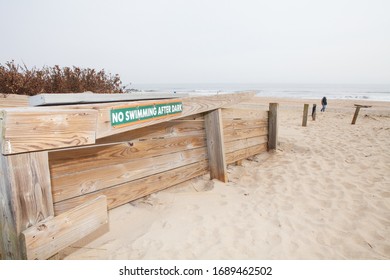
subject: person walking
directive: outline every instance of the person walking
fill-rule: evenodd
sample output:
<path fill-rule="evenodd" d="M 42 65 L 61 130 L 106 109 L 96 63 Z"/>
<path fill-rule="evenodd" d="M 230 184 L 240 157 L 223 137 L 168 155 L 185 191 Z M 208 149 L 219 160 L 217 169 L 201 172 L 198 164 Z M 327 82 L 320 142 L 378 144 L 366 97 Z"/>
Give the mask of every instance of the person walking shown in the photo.
<path fill-rule="evenodd" d="M 327 98 L 324 96 L 321 101 L 322 107 L 321 112 L 325 112 L 325 111 L 327 104 Z"/>

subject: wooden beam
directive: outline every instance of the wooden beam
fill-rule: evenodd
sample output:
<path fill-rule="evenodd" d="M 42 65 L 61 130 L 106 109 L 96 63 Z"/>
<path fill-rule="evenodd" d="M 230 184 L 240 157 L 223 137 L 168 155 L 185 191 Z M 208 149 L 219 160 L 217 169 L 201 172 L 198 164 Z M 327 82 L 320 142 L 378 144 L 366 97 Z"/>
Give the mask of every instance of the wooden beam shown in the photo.
<path fill-rule="evenodd" d="M 2 126 L 1 144 L 2 142 L 1 152 L 4 154 L 14 154 L 28 152 L 54 149 L 86 145 L 95 143 L 95 138 L 97 111 L 93 110 L 67 110 L 40 108 L 16 108 L 14 109 L 3 109 L 0 113 L 0 119 Z"/>
<path fill-rule="evenodd" d="M 139 160 L 156 156 L 160 156 L 197 148 L 206 147 L 206 138 L 204 130 L 202 134 L 172 138 L 153 139 L 143 140 L 136 139 L 128 142 L 110 145 L 101 145 L 84 148 L 57 151 L 59 152 L 49 152 L 49 162 L 52 179 L 63 176 L 67 174 L 82 172 L 88 170 L 98 168 L 105 168 L 110 165 L 125 164 L 130 161 Z M 143 163 L 139 162 L 140 166 Z"/>
<path fill-rule="evenodd" d="M 0 108 L 22 107 L 29 107 L 28 96 L 25 95 L 9 94 L 0 94 Z"/>
<path fill-rule="evenodd" d="M 268 112 L 265 110 L 261 109 L 257 107 L 246 107 L 248 108 L 237 106 L 233 106 L 235 107 L 227 108 L 223 108 L 222 111 L 222 115 L 223 119 L 244 119 L 249 120 L 253 119 L 258 120 L 267 119 L 268 117 Z"/>
<path fill-rule="evenodd" d="M 55 212 L 56 215 L 60 214 L 101 195 L 105 195 L 107 197 L 108 209 L 114 208 L 134 200 L 181 183 L 196 177 L 209 173 L 208 160 L 201 161 L 164 172 L 114 186 L 91 193 L 65 200 L 54 204 Z"/>
<path fill-rule="evenodd" d="M 217 95 L 188 97 L 182 98 L 183 110 L 181 114 L 169 116 L 162 119 L 152 119 L 148 121 L 131 125 L 118 128 L 111 127 L 110 114 L 111 109 L 120 106 L 126 107 L 126 103 L 109 104 L 97 105 L 92 108 L 98 109 L 98 123 L 96 137 L 98 139 L 136 129 L 142 127 L 148 126 L 159 123 L 205 112 L 210 111 L 227 106 L 233 105 L 252 98 L 255 93 L 251 92 L 246 93 L 224 94 Z M 127 103 L 132 106 L 137 105 L 141 106 L 146 103 L 142 101 L 138 102 Z M 78 108 L 88 108 L 81 105 Z"/>
<path fill-rule="evenodd" d="M 118 94 L 102 93 L 98 94 L 94 93 L 68 93 L 60 94 L 62 93 L 52 94 L 41 94 L 34 96 L 29 97 L 29 102 L 30 106 L 54 105 L 69 104 L 79 104 L 83 103 L 87 104 L 109 102 L 130 101 L 166 99 L 168 99 L 188 96 L 189 95 L 184 93 L 178 94 L 158 92 L 148 93 L 143 92 L 141 93 L 124 93 Z"/>
<path fill-rule="evenodd" d="M 304 104 L 303 117 L 302 122 L 302 126 L 306 127 L 307 125 L 308 114 L 309 104 Z"/>
<path fill-rule="evenodd" d="M 52 178 L 52 190 L 54 203 L 60 201 L 81 195 L 93 192 L 116 185 L 132 181 L 141 178 L 173 169 L 207 159 L 207 151 L 205 147 L 158 156 L 136 160 L 132 160 L 125 163 L 103 166 L 103 167 L 67 174 L 63 176 Z"/>
<path fill-rule="evenodd" d="M 267 126 L 262 126 L 260 127 L 256 127 L 244 129 L 228 129 L 224 130 L 224 138 L 225 142 L 233 141 L 238 139 L 242 139 L 259 136 L 258 137 L 267 135 L 269 130 Z"/>
<path fill-rule="evenodd" d="M 224 142 L 222 122 L 221 109 L 216 109 L 218 110 L 211 111 L 205 114 L 205 125 L 207 142 L 208 158 L 209 156 L 210 173 L 211 179 L 217 179 L 223 182 L 228 182 L 225 155 Z"/>
<path fill-rule="evenodd" d="M 278 142 L 278 110 L 279 104 L 277 103 L 270 103 L 269 105 L 268 130 L 268 148 L 269 150 L 273 150 L 277 148 Z"/>
<path fill-rule="evenodd" d="M 249 148 L 249 147 L 258 145 L 267 144 L 268 137 L 266 136 L 262 136 L 258 137 L 254 137 L 242 139 L 240 139 L 233 141 L 225 142 L 225 153 L 230 153 L 235 151 L 244 149 Z"/>
<path fill-rule="evenodd" d="M 267 143 L 266 143 L 258 145 L 254 146 L 253 146 L 243 149 L 232 152 L 226 154 L 226 160 L 227 164 L 231 164 L 240 160 L 246 159 L 251 156 L 259 154 L 267 151 Z"/>
<path fill-rule="evenodd" d="M 46 152 L 38 152 L 36 153 L 30 153 L 6 156 L 0 154 L 0 215 L 0 227 L 1 237 L 0 244 L 2 248 L 2 254 L 4 259 L 22 259 L 22 254 L 19 239 L 20 233 L 27 228 L 34 225 L 43 220 L 54 215 L 53 202 L 51 193 L 50 176 L 48 161 L 48 156 Z"/>
<path fill-rule="evenodd" d="M 182 119 L 169 121 L 157 124 L 150 126 L 128 131 L 118 134 L 96 140 L 96 144 L 110 144 L 122 142 L 126 142 L 131 141 L 137 139 L 145 139 L 162 138 L 160 137 L 169 138 L 178 137 L 182 136 L 199 135 L 200 131 L 204 131 L 204 119 L 202 114 L 202 118 L 198 118 L 194 120 L 184 120 Z M 197 115 L 194 115 L 194 119 Z"/>
<path fill-rule="evenodd" d="M 92 233 L 108 222 L 107 207 L 107 200 L 105 196 L 100 196 L 95 199 L 85 203 L 73 209 L 63 213 L 55 217 L 41 222 L 27 229 L 22 232 L 22 243 L 25 250 L 25 257 L 28 259 L 47 259 L 62 250 L 83 238 Z"/>

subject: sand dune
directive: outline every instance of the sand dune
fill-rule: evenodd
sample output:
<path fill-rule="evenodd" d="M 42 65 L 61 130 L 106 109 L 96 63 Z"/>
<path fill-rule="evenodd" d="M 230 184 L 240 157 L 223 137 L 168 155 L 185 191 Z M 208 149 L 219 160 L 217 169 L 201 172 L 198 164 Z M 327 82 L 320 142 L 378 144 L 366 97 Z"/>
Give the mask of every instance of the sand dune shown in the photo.
<path fill-rule="evenodd" d="M 204 176 L 117 208 L 110 211 L 110 231 L 89 243 L 76 245 L 60 253 L 60 258 L 67 259 L 373 259 L 390 259 L 390 103 L 380 102 L 363 102 L 373 104 L 372 108 L 362 110 L 356 125 L 350 125 L 354 110 L 353 101 L 330 100 L 326 113 L 318 112 L 316 121 L 309 119 L 307 127 L 301 127 L 303 100 L 295 100 L 258 98 L 266 107 L 269 101 L 280 102 L 280 144 L 277 150 L 243 161 L 241 166 L 228 166 L 229 182 L 225 184 Z"/>

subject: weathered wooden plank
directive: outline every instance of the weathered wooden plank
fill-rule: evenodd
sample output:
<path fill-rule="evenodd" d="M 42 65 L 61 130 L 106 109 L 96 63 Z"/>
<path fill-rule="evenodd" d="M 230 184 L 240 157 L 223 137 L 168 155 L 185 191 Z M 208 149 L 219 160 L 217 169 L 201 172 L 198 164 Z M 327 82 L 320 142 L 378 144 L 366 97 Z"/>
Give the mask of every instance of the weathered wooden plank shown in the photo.
<path fill-rule="evenodd" d="M 206 147 L 206 136 L 203 130 L 201 135 L 193 136 L 186 136 L 173 138 L 159 139 L 137 140 L 129 142 L 111 145 L 103 145 L 86 148 L 74 149 L 49 153 L 49 157 L 50 169 L 52 178 L 56 178 L 71 173 L 75 173 L 97 168 L 105 168 L 110 165 L 124 164 L 132 160 L 136 160 L 178 152 L 197 148 Z"/>
<path fill-rule="evenodd" d="M 102 189 L 134 180 L 179 167 L 207 159 L 207 150 L 205 147 L 190 150 L 143 159 L 130 161 L 124 164 L 110 165 L 105 167 L 88 170 L 81 172 L 70 174 L 52 179 L 52 186 L 53 200 L 56 202 Z"/>
<path fill-rule="evenodd" d="M 267 135 L 263 136 L 249 138 L 234 140 L 236 141 L 225 142 L 225 153 L 230 153 L 238 150 L 242 150 L 253 146 L 260 145 L 267 143 L 268 139 Z"/>
<path fill-rule="evenodd" d="M 46 152 L 39 152 L 5 156 L 0 154 L 1 169 L 0 170 L 0 205 L 1 209 L 0 222 L 1 238 L 0 242 L 2 247 L 3 257 L 7 259 L 18 259 L 22 258 L 21 249 L 19 242 L 19 234 L 25 229 L 36 224 L 46 218 L 54 215 L 52 195 L 51 196 L 50 174 L 48 164 L 48 157 Z"/>
<path fill-rule="evenodd" d="M 29 107 L 28 96 L 24 95 L 8 94 L 1 94 L 0 92 L 0 108 L 22 107 Z"/>
<path fill-rule="evenodd" d="M 151 100 L 178 98 L 189 96 L 185 93 L 176 94 L 162 92 L 158 93 L 154 92 L 154 93 L 127 93 L 115 94 L 109 93 L 105 94 L 103 93 L 98 94 L 94 93 L 67 93 L 45 94 L 41 94 L 29 97 L 29 106 L 55 105 L 72 104 L 76 104 L 87 103 L 85 104 L 98 103 L 111 102 L 128 101 Z"/>
<path fill-rule="evenodd" d="M 108 222 L 107 207 L 107 201 L 105 196 L 100 196 L 95 199 L 78 206 L 53 218 L 41 222 L 27 229 L 22 232 L 22 242 L 26 250 L 26 259 L 46 259 L 48 258 L 95 231 Z"/>
<path fill-rule="evenodd" d="M 232 130 L 241 129 L 245 129 L 259 127 L 264 127 L 268 125 L 268 118 L 264 118 L 266 119 L 223 119 L 223 129 L 228 131 L 234 129 Z"/>
<path fill-rule="evenodd" d="M 93 110 L 65 110 L 34 108 L 19 108 L 15 109 L 3 109 L 0 114 L 3 129 L 2 142 L 2 154 L 12 154 L 60 148 L 86 145 L 95 143 L 95 138 L 97 111 Z"/>
<path fill-rule="evenodd" d="M 303 115 L 302 122 L 302 126 L 306 127 L 307 126 L 307 122 L 308 114 L 309 104 L 304 104 Z"/>
<path fill-rule="evenodd" d="M 259 145 L 250 147 L 245 149 L 239 150 L 229 153 L 226 154 L 226 160 L 227 164 L 230 164 L 247 158 L 251 156 L 259 154 L 267 151 L 267 143 L 266 143 Z"/>
<path fill-rule="evenodd" d="M 210 170 L 210 175 L 211 179 L 217 179 L 223 182 L 227 182 L 228 180 L 225 157 L 224 141 L 222 123 L 221 108 L 213 111 L 207 112 L 205 115 L 205 126 L 207 138 L 207 146 L 209 162 Z"/>
<path fill-rule="evenodd" d="M 258 108 L 251 108 L 247 107 L 247 108 L 240 107 L 238 106 L 240 105 L 229 108 L 223 108 L 222 111 L 222 118 L 225 119 L 266 119 L 268 118 L 268 114 L 267 110 L 262 109 Z"/>
<path fill-rule="evenodd" d="M 194 135 L 198 135 L 204 132 L 204 119 L 200 120 L 175 120 L 157 124 L 150 126 L 141 128 L 107 137 L 96 140 L 96 144 L 118 143 L 123 142 L 131 141 L 137 139 L 145 139 L 162 138 L 160 137 L 168 138 Z"/>
<path fill-rule="evenodd" d="M 98 191 L 59 202 L 54 204 L 55 211 L 56 215 L 60 214 L 100 195 L 104 195 L 107 196 L 108 208 L 111 209 L 147 195 L 167 188 L 208 173 L 208 163 L 207 159 L 202 161 L 198 162 L 160 173 L 140 179 L 129 182 Z"/>
<path fill-rule="evenodd" d="M 268 131 L 268 127 L 266 126 L 262 126 L 264 127 L 257 127 L 245 129 L 228 129 L 224 130 L 224 136 L 225 142 L 233 141 L 235 140 L 249 138 L 254 137 L 258 137 L 267 135 Z"/>
<path fill-rule="evenodd" d="M 162 122 L 197 114 L 209 111 L 229 105 L 240 103 L 241 101 L 249 99 L 254 96 L 253 92 L 249 93 L 223 94 L 218 95 L 189 97 L 182 98 L 183 110 L 181 114 L 169 116 L 163 119 L 152 119 L 148 121 L 118 128 L 111 127 L 110 114 L 110 110 L 119 104 L 115 104 L 102 106 L 94 106 L 99 111 L 98 118 L 97 134 L 95 138 L 103 138 L 112 135 L 128 131 Z M 146 103 L 144 102 L 133 103 L 128 104 L 132 106 L 137 105 L 141 106 Z M 121 103 L 120 106 L 126 106 L 126 103 Z"/>
<path fill-rule="evenodd" d="M 13 184 L 12 175 L 8 177 L 10 165 L 9 165 L 8 158 L 0 154 L 0 225 L 0 230 L 1 236 L 0 243 L 2 259 L 21 259 L 22 257 L 21 248 L 19 242 L 19 233 L 16 228 L 21 228 L 19 215 L 18 211 L 20 211 L 20 204 L 18 200 L 18 193 L 17 188 L 14 188 Z"/>
<path fill-rule="evenodd" d="M 277 103 L 270 103 L 269 106 L 269 114 L 268 123 L 269 121 L 268 130 L 268 149 L 276 149 L 278 144 L 278 110 L 279 104 Z"/>

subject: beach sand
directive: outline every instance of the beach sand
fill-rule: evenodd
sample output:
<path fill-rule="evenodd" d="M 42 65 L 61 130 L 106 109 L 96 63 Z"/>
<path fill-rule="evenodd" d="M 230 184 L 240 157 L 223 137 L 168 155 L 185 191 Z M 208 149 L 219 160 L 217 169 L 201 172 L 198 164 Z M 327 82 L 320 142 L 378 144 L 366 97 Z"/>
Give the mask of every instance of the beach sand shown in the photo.
<path fill-rule="evenodd" d="M 279 102 L 279 145 L 277 149 L 243 161 L 241 165 L 228 166 L 229 182 L 210 181 L 208 176 L 204 176 L 116 208 L 109 212 L 109 231 L 89 243 L 85 241 L 69 248 L 57 255 L 61 259 L 182 259 L 188 260 L 235 259 L 390 259 L 390 103 L 352 100 L 328 100 L 328 107 L 325 113 L 320 112 L 320 100 L 310 100 L 258 98 L 258 102 L 267 108 L 269 102 Z M 307 127 L 301 127 L 303 103 L 317 104 L 317 117 L 314 122 L 309 115 Z M 354 109 L 353 103 L 372 105 L 372 108 L 361 109 L 356 125 L 351 125 Z"/>

